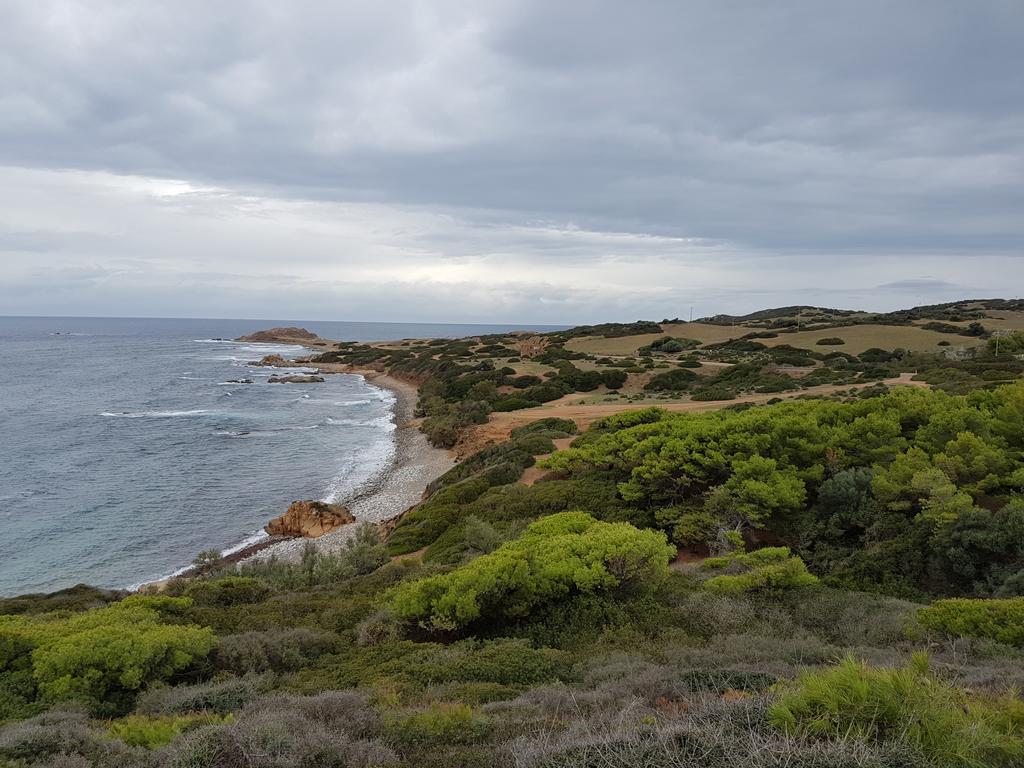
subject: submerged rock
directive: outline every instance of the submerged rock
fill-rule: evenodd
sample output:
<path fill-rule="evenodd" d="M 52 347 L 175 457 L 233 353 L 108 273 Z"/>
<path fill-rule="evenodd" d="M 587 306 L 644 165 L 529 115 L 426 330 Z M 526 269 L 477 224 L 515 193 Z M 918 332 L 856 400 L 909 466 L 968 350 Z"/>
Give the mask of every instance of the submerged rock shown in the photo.
<path fill-rule="evenodd" d="M 285 376 L 272 376 L 268 379 L 268 383 L 317 383 L 324 382 L 324 378 L 316 375 L 289 375 Z"/>
<path fill-rule="evenodd" d="M 277 536 L 316 538 L 355 521 L 354 516 L 342 505 L 312 500 L 294 501 L 284 514 L 272 520 L 265 528 L 268 534 Z"/>

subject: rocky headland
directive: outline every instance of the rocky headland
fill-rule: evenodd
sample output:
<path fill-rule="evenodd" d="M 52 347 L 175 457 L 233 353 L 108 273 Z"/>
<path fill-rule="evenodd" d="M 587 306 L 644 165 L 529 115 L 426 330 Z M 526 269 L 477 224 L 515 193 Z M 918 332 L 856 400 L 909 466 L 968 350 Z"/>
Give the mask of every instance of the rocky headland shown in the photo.
<path fill-rule="evenodd" d="M 316 334 L 300 327 L 278 327 L 259 331 L 252 334 L 239 337 L 237 341 L 246 342 L 295 344 L 305 346 L 327 346 L 331 344 L 330 340 L 323 339 Z"/>

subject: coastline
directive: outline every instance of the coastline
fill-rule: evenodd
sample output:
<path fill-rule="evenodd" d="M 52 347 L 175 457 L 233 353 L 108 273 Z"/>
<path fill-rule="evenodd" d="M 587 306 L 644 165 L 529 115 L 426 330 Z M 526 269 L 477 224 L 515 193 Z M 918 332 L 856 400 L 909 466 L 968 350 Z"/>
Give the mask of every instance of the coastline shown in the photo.
<path fill-rule="evenodd" d="M 453 467 L 456 463 L 450 452 L 431 446 L 419 430 L 414 414 L 419 388 L 414 384 L 374 370 L 349 368 L 341 366 L 321 366 L 322 373 L 333 374 L 361 375 L 370 384 L 391 392 L 395 399 L 392 407 L 395 424 L 395 451 L 390 462 L 354 497 L 342 502 L 359 522 L 384 523 L 399 516 L 420 502 L 429 483 Z M 290 562 L 298 561 L 308 544 L 322 552 L 332 552 L 342 549 L 356 528 L 354 523 L 315 539 L 299 538 L 268 540 L 241 551 L 229 560 L 238 563 L 264 561 L 273 558 Z"/>
<path fill-rule="evenodd" d="M 456 460 L 450 451 L 433 447 L 419 430 L 414 413 L 419 394 L 417 384 L 374 369 L 363 369 L 334 364 L 318 364 L 319 372 L 330 375 L 360 375 L 370 384 L 391 393 L 394 397 L 393 410 L 395 450 L 389 462 L 353 497 L 342 502 L 357 519 L 357 523 L 368 522 L 383 524 L 400 516 L 422 500 L 428 485 L 455 465 Z M 309 544 L 321 552 L 332 552 L 343 548 L 358 525 L 350 524 L 318 538 L 268 538 L 245 545 L 223 556 L 224 562 L 232 564 L 265 561 L 272 558 L 289 562 L 297 562 Z M 191 566 L 174 575 L 140 584 L 133 591 L 160 591 L 174 578 L 188 578 Z M 310 366 L 302 357 L 288 362 L 293 366 Z M 305 342 L 301 344 L 312 352 L 317 352 Z"/>

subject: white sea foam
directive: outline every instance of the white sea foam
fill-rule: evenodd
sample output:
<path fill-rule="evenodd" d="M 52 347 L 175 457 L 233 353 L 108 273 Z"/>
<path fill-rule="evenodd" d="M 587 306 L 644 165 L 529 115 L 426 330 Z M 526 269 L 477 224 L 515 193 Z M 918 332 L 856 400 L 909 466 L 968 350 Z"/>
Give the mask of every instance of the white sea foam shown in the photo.
<path fill-rule="evenodd" d="M 359 494 L 362 489 L 386 472 L 393 462 L 395 451 L 395 444 L 390 439 L 376 442 L 370 446 L 359 456 L 357 461 L 355 457 L 349 458 L 339 469 L 338 474 L 328 483 L 326 492 L 321 500 L 327 503 L 347 503 Z"/>
<path fill-rule="evenodd" d="M 236 364 L 243 365 L 254 369 L 254 375 L 262 374 L 267 376 L 285 373 L 292 375 L 301 374 L 313 374 L 318 373 L 319 369 L 315 367 L 301 366 L 250 366 L 251 360 L 247 361 L 236 361 Z"/>
<path fill-rule="evenodd" d="M 265 530 L 261 529 L 248 535 L 238 543 L 220 551 L 220 556 L 225 557 L 234 554 L 246 548 L 259 543 L 269 538 Z M 141 581 L 127 586 L 126 589 L 130 591 L 136 591 L 145 585 L 168 580 L 181 576 L 193 570 L 194 566 L 190 564 L 156 579 Z"/>
<path fill-rule="evenodd" d="M 260 529 L 245 538 L 237 544 L 220 551 L 222 556 L 227 556 L 235 553 L 269 538 L 269 534 L 264 530 Z"/>
<path fill-rule="evenodd" d="M 393 431 L 396 426 L 390 415 L 364 420 L 328 417 L 327 423 L 336 426 L 370 426 L 389 431 Z"/>
<path fill-rule="evenodd" d="M 215 436 L 234 438 L 252 437 L 263 433 L 256 431 L 248 431 L 218 430 L 211 433 Z"/>
<path fill-rule="evenodd" d="M 198 410 L 174 411 L 150 411 L 128 412 L 101 412 L 99 416 L 119 418 L 159 418 L 182 417 L 203 415 L 210 412 L 204 409 L 196 409 Z"/>

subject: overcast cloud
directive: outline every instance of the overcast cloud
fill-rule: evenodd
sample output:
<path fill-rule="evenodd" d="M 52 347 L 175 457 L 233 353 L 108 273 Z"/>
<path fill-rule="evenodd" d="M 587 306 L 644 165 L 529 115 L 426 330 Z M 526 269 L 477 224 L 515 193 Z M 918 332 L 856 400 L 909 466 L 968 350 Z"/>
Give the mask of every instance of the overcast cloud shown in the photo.
<path fill-rule="evenodd" d="M 227 316 L 326 319 L 575 322 L 713 314 L 796 302 L 884 309 L 970 296 L 1020 296 L 1024 280 L 1024 7 L 1020 0 L 753 1 L 360 2 L 0 0 L 0 314 Z"/>

